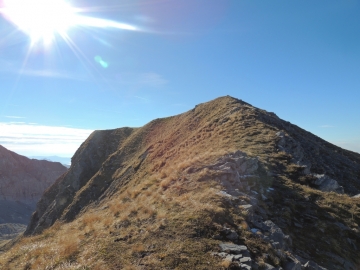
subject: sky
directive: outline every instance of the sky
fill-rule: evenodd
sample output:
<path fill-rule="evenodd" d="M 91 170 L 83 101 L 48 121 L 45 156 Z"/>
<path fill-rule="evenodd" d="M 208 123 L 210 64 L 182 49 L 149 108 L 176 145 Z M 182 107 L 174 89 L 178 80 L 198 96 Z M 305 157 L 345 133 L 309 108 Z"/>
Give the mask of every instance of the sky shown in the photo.
<path fill-rule="evenodd" d="M 28 156 L 46 156 L 54 155 L 70 157 L 93 130 L 118 128 L 126 126 L 139 127 L 156 118 L 171 116 L 190 110 L 197 104 L 222 96 L 229 95 L 276 114 L 281 118 L 303 128 L 328 141 L 351 151 L 360 152 L 360 0 L 303 0 L 299 1 L 273 0 L 77 0 L 65 2 L 61 0 L 33 0 L 26 3 L 22 0 L 0 0 L 0 144 L 13 151 Z"/>

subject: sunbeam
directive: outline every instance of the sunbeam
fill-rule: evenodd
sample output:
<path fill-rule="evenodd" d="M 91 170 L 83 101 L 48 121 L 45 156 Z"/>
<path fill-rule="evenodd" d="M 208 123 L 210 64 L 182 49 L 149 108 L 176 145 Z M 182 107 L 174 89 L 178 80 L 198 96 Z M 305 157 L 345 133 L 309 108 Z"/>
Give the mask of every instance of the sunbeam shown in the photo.
<path fill-rule="evenodd" d="M 140 31 L 138 27 L 124 23 L 103 19 L 85 16 L 78 14 L 84 11 L 83 10 L 73 7 L 67 2 L 63 0 L 34 0 L 30 1 L 16 0 L 3 0 L 3 3 L 0 12 L 3 16 L 17 26 L 22 31 L 30 37 L 32 46 L 40 42 L 41 42 L 46 46 L 50 46 L 59 34 L 63 38 L 69 29 L 79 26 L 101 28 L 112 28 L 131 31 Z"/>
<path fill-rule="evenodd" d="M 74 7 L 69 1 L 65 0 L 0 0 L 0 14 L 13 25 L 16 27 L 15 33 L 20 31 L 28 37 L 29 45 L 26 51 L 26 55 L 18 72 L 19 73 L 13 89 L 16 89 L 20 78 L 25 74 L 30 74 L 25 72 L 29 65 L 30 70 L 33 70 L 34 61 L 29 61 L 31 54 L 35 56 L 38 62 L 41 57 L 37 57 L 45 53 L 47 60 L 53 51 L 61 52 L 61 44 L 65 43 L 88 74 L 92 76 L 95 74 L 105 82 L 107 83 L 104 74 L 101 73 L 98 67 L 106 68 L 110 65 L 96 54 L 90 55 L 84 51 L 87 49 L 82 46 L 81 42 L 77 42 L 79 34 L 92 29 L 112 29 L 128 31 L 145 31 L 139 27 L 118 21 L 89 16 L 85 13 L 96 10 L 96 7 Z M 55 67 L 46 66 L 45 71 Z M 3 37 L 0 42 L 6 42 Z M 59 67 L 54 68 L 59 70 Z"/>

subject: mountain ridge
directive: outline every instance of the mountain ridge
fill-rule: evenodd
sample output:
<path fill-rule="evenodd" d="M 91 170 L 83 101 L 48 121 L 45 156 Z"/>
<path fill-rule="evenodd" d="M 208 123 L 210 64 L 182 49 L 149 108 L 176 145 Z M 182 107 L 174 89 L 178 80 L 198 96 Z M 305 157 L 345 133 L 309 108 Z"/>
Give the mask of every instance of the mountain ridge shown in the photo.
<path fill-rule="evenodd" d="M 41 160 L 45 160 L 55 162 L 59 162 L 66 167 L 70 167 L 71 163 L 71 157 L 52 156 L 51 156 L 27 156 L 31 159 Z"/>
<path fill-rule="evenodd" d="M 360 247 L 359 226 L 360 218 L 359 199 L 349 197 L 360 193 L 360 155 L 333 145 L 306 131 L 279 118 L 273 113 L 266 112 L 238 99 L 227 96 L 197 105 L 194 109 L 179 115 L 154 120 L 140 128 L 124 128 L 93 132 L 73 156 L 71 168 L 47 190 L 39 202 L 25 233 L 24 245 L 31 245 L 31 241 L 41 241 L 38 251 L 64 263 L 51 266 L 61 268 L 70 257 L 73 262 L 74 270 L 78 266 L 100 269 L 132 268 L 139 269 L 220 269 L 274 269 L 281 266 L 285 269 L 354 269 L 358 263 L 357 251 Z M 18 260 L 9 260 L 14 256 L 20 256 L 22 250 L 16 247 L 8 252 L 9 263 L 0 260 L 0 267 L 14 267 L 22 263 Z M 41 256 L 33 260 L 30 253 L 24 257 L 28 259 L 29 269 L 50 266 Z M 41 248 L 51 244 L 42 236 L 51 234 L 51 242 L 57 242 L 60 250 L 57 254 Z M 71 235 L 71 251 L 63 246 L 64 235 Z"/>

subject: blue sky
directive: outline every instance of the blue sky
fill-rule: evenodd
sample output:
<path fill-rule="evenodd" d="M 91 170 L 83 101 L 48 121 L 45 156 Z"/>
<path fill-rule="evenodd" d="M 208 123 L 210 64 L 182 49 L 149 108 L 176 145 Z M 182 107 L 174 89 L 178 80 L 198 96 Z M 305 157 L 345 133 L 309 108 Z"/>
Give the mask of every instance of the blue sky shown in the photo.
<path fill-rule="evenodd" d="M 222 0 L 88 0 L 68 2 L 80 9 L 85 16 L 132 26 L 133 30 L 116 27 L 109 27 L 78 25 L 67 29 L 68 43 L 58 34 L 50 44 L 45 45 L 40 41 L 32 44 L 30 33 L 19 30 L 16 24 L 4 16 L 0 20 L 0 144 L 23 155 L 50 155 L 71 156 L 76 149 L 92 130 L 116 128 L 126 126 L 139 127 L 156 118 L 178 114 L 193 108 L 198 103 L 205 102 L 220 96 L 229 95 L 243 100 L 257 107 L 274 112 L 280 117 L 346 149 L 360 152 L 360 2 L 349 0 L 338 1 Z"/>

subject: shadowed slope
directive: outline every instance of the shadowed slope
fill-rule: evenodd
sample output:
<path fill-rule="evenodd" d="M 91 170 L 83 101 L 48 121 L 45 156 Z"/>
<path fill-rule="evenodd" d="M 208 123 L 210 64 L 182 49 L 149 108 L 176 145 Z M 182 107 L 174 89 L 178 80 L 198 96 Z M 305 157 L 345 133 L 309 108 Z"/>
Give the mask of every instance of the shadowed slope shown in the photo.
<path fill-rule="evenodd" d="M 55 182 L 56 179 L 68 169 L 59 163 L 40 160 L 30 159 L 24 156 L 19 155 L 0 146 L 0 223 L 18 223 L 27 224 L 32 212 L 35 208 L 35 204 L 41 197 L 45 189 Z"/>

